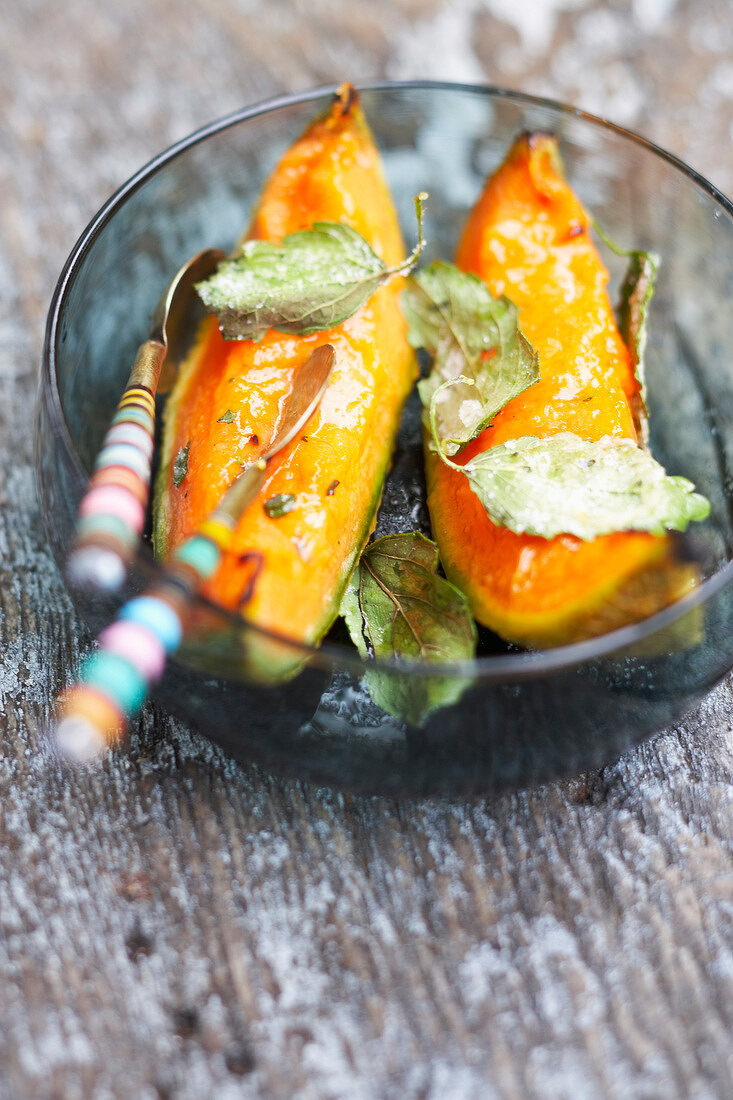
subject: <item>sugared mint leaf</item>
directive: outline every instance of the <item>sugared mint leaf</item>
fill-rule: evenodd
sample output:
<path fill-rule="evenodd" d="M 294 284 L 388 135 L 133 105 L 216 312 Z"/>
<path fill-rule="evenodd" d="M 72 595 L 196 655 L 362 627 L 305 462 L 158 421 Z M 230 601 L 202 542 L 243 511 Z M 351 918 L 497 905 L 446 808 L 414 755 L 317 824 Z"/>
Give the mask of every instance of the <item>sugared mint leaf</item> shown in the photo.
<path fill-rule="evenodd" d="M 290 234 L 279 243 L 257 240 L 245 241 L 240 257 L 222 263 L 210 278 L 195 287 L 205 306 L 217 316 L 222 333 L 226 339 L 261 339 L 270 327 L 282 332 L 302 335 L 334 327 L 355 313 L 379 286 L 394 274 L 407 274 L 414 266 L 425 244 L 422 233 L 422 212 L 425 195 L 421 194 L 415 199 L 418 224 L 418 245 L 402 264 L 389 269 L 360 234 L 347 225 L 327 222 L 317 222 L 311 228 Z"/>
<path fill-rule="evenodd" d="M 408 338 L 413 346 L 426 348 L 434 360 L 430 375 L 418 384 L 421 400 L 427 409 L 437 388 L 447 380 L 464 376 L 474 380 L 474 385 L 459 383 L 442 392 L 437 404 L 438 433 L 445 453 L 455 454 L 484 429 L 508 402 L 539 379 L 538 355 L 519 331 L 517 309 L 507 297 L 494 298 L 483 281 L 471 274 L 464 273 L 452 264 L 436 261 L 410 279 L 402 298 L 402 308 L 408 323 Z"/>
<path fill-rule="evenodd" d="M 175 487 L 179 487 L 183 481 L 188 471 L 188 462 L 190 443 L 190 439 L 185 445 L 180 448 L 174 461 L 173 470 L 173 482 Z"/>
<path fill-rule="evenodd" d="M 269 498 L 265 501 L 263 506 L 265 512 L 269 518 L 278 519 L 282 517 L 294 509 L 296 502 L 296 496 L 290 493 L 277 494 Z"/>
<path fill-rule="evenodd" d="M 659 263 L 658 257 L 652 253 L 638 251 L 629 253 L 629 264 L 621 290 L 618 310 L 621 335 L 630 353 L 636 379 L 639 385 L 639 391 L 632 403 L 632 409 L 641 445 L 647 448 L 649 439 L 647 397 L 644 360 L 647 338 L 648 308 L 654 293 Z"/>
<path fill-rule="evenodd" d="M 617 312 L 620 332 L 630 354 L 635 377 L 639 386 L 639 392 L 632 398 L 631 405 L 640 445 L 647 449 L 649 440 L 647 397 L 644 360 L 647 338 L 648 312 L 650 302 L 654 294 L 660 261 L 656 253 L 640 250 L 625 250 L 612 241 L 596 221 L 593 227 L 605 245 L 617 255 L 628 258 L 628 266 L 620 291 Z"/>
<path fill-rule="evenodd" d="M 465 598 L 452 584 L 437 574 L 438 554 L 435 543 L 416 532 L 384 536 L 366 547 L 344 595 L 340 611 L 362 657 L 395 658 L 431 663 L 456 662 L 469 659 L 475 654 L 476 628 Z M 469 681 L 466 677 L 417 676 L 408 668 L 404 670 L 367 669 L 366 682 L 372 698 L 384 711 L 419 726 L 436 709 L 454 702 L 464 691 Z"/>
<path fill-rule="evenodd" d="M 684 531 L 690 522 L 705 519 L 711 508 L 706 498 L 694 492 L 694 485 L 684 477 L 666 475 L 663 467 L 631 440 L 617 440 L 607 437 L 591 443 L 571 433 L 562 433 L 545 438 L 527 436 L 493 447 L 459 468 L 463 471 L 492 521 L 513 531 L 549 538 L 565 533 L 586 540 L 614 532 L 632 530 L 661 535 L 668 530 Z"/>

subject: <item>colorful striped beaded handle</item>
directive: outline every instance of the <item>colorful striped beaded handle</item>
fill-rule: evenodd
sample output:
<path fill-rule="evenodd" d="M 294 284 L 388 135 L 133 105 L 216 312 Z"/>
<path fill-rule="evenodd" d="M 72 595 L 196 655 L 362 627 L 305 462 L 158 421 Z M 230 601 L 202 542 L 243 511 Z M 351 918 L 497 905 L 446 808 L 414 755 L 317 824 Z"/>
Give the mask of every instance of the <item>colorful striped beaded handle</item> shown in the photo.
<path fill-rule="evenodd" d="M 207 249 L 193 257 L 179 269 L 154 310 L 149 338 L 139 348 L 126 388 L 102 445 L 88 489 L 79 506 L 75 542 L 66 564 L 66 578 L 74 588 L 116 591 L 122 586 L 144 526 L 149 494 L 155 427 L 155 400 L 164 361 L 182 350 L 172 346 L 180 340 L 185 328 L 185 315 L 191 308 L 194 283 L 207 277 L 225 255 L 219 249 Z"/>
<path fill-rule="evenodd" d="M 162 676 L 168 657 L 177 652 L 184 634 L 191 603 L 208 579 L 213 576 L 232 540 L 236 519 L 222 510 L 223 502 L 175 552 L 161 581 L 124 605 L 117 618 L 99 637 L 99 649 L 83 662 L 78 683 L 59 699 L 59 721 L 56 731 L 57 743 L 67 757 L 78 760 L 93 758 L 122 737 L 129 722 L 141 708 L 151 686 Z M 265 479 L 267 463 L 264 458 L 243 472 L 235 484 L 244 509 L 255 498 Z"/>
<path fill-rule="evenodd" d="M 96 460 L 94 473 L 79 507 L 75 543 L 66 564 L 66 575 L 70 584 L 78 588 L 93 588 L 114 591 L 121 587 L 144 527 L 149 491 L 155 427 L 155 394 L 166 349 L 164 344 L 156 340 L 148 340 L 140 347 L 125 390 Z"/>
<path fill-rule="evenodd" d="M 318 405 L 328 383 L 334 359 L 333 347 L 328 344 L 316 348 L 298 373 L 296 383 L 283 412 L 275 439 L 259 460 L 241 472 L 196 532 L 182 543 L 174 553 L 162 579 L 143 594 L 125 604 L 114 623 L 105 629 L 98 639 L 100 648 L 83 663 L 77 684 L 59 698 L 56 732 L 56 743 L 66 756 L 77 761 L 94 758 L 122 737 L 129 721 L 141 708 L 151 685 L 161 677 L 168 657 L 176 652 L 183 638 L 192 601 L 218 569 L 223 554 L 230 547 L 237 524 L 264 484 L 268 462 L 301 431 Z"/>

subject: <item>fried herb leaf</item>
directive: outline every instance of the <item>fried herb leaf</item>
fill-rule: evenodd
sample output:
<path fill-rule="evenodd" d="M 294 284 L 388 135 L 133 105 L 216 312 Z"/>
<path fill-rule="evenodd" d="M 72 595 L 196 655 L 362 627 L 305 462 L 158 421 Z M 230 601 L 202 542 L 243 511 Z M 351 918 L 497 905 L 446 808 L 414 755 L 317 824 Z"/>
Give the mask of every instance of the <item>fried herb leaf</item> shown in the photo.
<path fill-rule="evenodd" d="M 620 292 L 619 311 L 619 323 L 621 334 L 631 356 L 635 376 L 639 385 L 639 392 L 631 405 L 641 445 L 648 448 L 649 436 L 647 398 L 644 361 L 647 338 L 648 308 L 654 293 L 659 263 L 658 257 L 652 253 L 638 251 L 629 253 L 629 266 Z"/>
<path fill-rule="evenodd" d="M 265 511 L 269 518 L 277 519 L 292 511 L 295 506 L 296 500 L 295 495 L 288 493 L 283 494 L 277 494 L 269 498 L 265 501 L 263 506 Z"/>
<path fill-rule="evenodd" d="M 660 261 L 656 253 L 640 250 L 625 250 L 616 245 L 596 221 L 593 228 L 606 246 L 617 255 L 628 258 L 628 266 L 620 291 L 617 309 L 619 327 L 622 338 L 630 354 L 635 377 L 640 388 L 631 403 L 640 445 L 647 449 L 649 440 L 647 394 L 644 359 L 647 340 L 648 316 L 649 305 L 655 290 Z"/>
<path fill-rule="evenodd" d="M 389 269 L 359 233 L 345 224 L 318 221 L 309 229 L 289 234 L 280 243 L 258 240 L 245 241 L 240 257 L 223 262 L 209 279 L 195 286 L 206 308 L 217 315 L 222 333 L 226 339 L 261 339 L 271 327 L 283 332 L 303 335 L 335 326 L 354 314 L 381 284 L 395 274 L 406 275 L 414 266 L 424 247 L 422 216 L 425 193 L 415 198 L 418 227 L 418 243 L 409 257 L 401 264 Z"/>
<path fill-rule="evenodd" d="M 190 439 L 185 445 L 180 448 L 174 461 L 173 470 L 173 482 L 175 487 L 179 487 L 187 474 L 188 468 L 188 460 L 190 444 Z"/>
<path fill-rule="evenodd" d="M 505 297 L 494 298 L 483 281 L 471 274 L 464 273 L 452 264 L 436 261 L 410 279 L 402 298 L 402 308 L 408 323 L 408 338 L 413 346 L 425 348 L 434 359 L 431 374 L 417 385 L 423 405 L 428 408 L 435 390 L 447 380 L 465 376 L 475 381 L 474 387 L 460 383 L 443 392 L 437 406 L 438 435 L 446 453 L 455 454 L 484 429 L 508 402 L 539 379 L 538 355 L 519 331 L 516 305 Z"/>
<path fill-rule="evenodd" d="M 549 538 L 565 533 L 586 540 L 619 531 L 637 530 L 661 536 L 668 530 L 684 531 L 690 522 L 705 519 L 711 508 L 706 498 L 694 492 L 694 485 L 684 477 L 666 475 L 663 467 L 632 441 L 607 438 L 592 442 L 567 432 L 544 438 L 527 436 L 495 446 L 461 467 L 492 521 L 513 531 Z"/>
<path fill-rule="evenodd" d="M 456 662 L 470 659 L 475 653 L 476 628 L 465 598 L 452 584 L 437 574 L 438 554 L 435 543 L 416 532 L 383 536 L 366 547 L 344 595 L 340 611 L 362 657 L 395 658 L 429 663 Z M 368 669 L 366 683 L 372 698 L 384 711 L 419 726 L 435 710 L 458 699 L 469 681 L 466 677 L 417 676 L 408 667 L 403 674 L 400 670 Z"/>

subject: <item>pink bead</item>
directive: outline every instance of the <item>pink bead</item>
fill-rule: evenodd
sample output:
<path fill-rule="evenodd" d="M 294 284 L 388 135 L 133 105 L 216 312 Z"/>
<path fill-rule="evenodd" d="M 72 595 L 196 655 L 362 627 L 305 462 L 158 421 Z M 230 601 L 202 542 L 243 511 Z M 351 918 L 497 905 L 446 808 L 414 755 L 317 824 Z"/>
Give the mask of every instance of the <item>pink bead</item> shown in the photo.
<path fill-rule="evenodd" d="M 127 489 L 111 485 L 104 485 L 97 488 L 92 489 L 82 501 L 79 512 L 80 516 L 87 516 L 103 514 L 116 516 L 138 533 L 142 531 L 145 519 L 145 513 L 141 504 Z"/>
<path fill-rule="evenodd" d="M 129 661 L 147 682 L 157 680 L 163 672 L 166 661 L 165 648 L 150 630 L 140 624 L 127 620 L 121 620 L 115 622 L 105 629 L 98 639 L 102 648 Z"/>
<path fill-rule="evenodd" d="M 153 440 L 151 436 L 142 426 L 132 423 L 119 423 L 110 429 L 105 440 L 105 446 L 113 444 L 125 443 L 135 446 L 150 459 L 153 449 Z"/>

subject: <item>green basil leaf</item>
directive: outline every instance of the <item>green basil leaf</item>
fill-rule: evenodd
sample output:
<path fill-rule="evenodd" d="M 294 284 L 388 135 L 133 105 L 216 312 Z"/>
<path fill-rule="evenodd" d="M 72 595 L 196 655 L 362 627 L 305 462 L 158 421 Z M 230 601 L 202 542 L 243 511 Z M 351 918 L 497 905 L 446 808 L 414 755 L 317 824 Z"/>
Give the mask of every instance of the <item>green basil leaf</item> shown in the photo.
<path fill-rule="evenodd" d="M 619 531 L 635 530 L 661 535 L 668 530 L 684 531 L 690 522 L 705 519 L 711 508 L 706 498 L 694 492 L 694 485 L 684 477 L 666 475 L 663 467 L 631 440 L 617 440 L 607 437 L 591 443 L 571 433 L 562 433 L 545 438 L 527 436 L 498 445 L 477 456 L 464 466 L 450 465 L 463 471 L 492 521 L 513 531 L 549 538 L 565 533 L 586 540 Z"/>
<path fill-rule="evenodd" d="M 594 221 L 594 229 L 605 245 L 615 254 L 628 259 L 628 266 L 620 291 L 617 311 L 620 332 L 630 354 L 635 377 L 639 386 L 639 392 L 631 403 L 636 428 L 641 446 L 648 449 L 649 437 L 647 395 L 644 358 L 646 349 L 649 305 L 655 290 L 660 260 L 656 253 L 640 250 L 625 250 L 612 241 L 598 223 Z"/>
<path fill-rule="evenodd" d="M 235 420 L 235 415 L 232 410 L 228 409 L 219 419 L 218 417 L 217 423 L 231 423 Z"/>
<path fill-rule="evenodd" d="M 442 393 L 437 406 L 438 433 L 445 453 L 455 454 L 483 430 L 508 402 L 539 379 L 538 355 L 519 331 L 517 307 L 506 297 L 494 298 L 485 283 L 474 275 L 462 272 L 452 264 L 436 261 L 410 279 L 402 298 L 402 308 L 408 323 L 408 338 L 413 346 L 425 348 L 434 358 L 432 372 L 417 385 L 423 404 L 427 409 L 437 388 L 447 380 L 465 376 L 475 383 L 474 387 L 459 383 Z"/>
<path fill-rule="evenodd" d="M 175 487 L 179 487 L 187 474 L 188 468 L 188 460 L 190 444 L 190 439 L 185 445 L 180 448 L 174 461 L 173 472 L 173 482 Z"/>
<path fill-rule="evenodd" d="M 423 206 L 426 196 L 423 192 L 415 198 L 419 241 L 409 257 L 401 264 L 389 269 L 359 233 L 347 225 L 320 221 L 308 229 L 289 234 L 280 243 L 258 240 L 245 241 L 240 256 L 223 262 L 209 279 L 195 286 L 204 306 L 217 315 L 222 333 L 226 339 L 261 339 L 271 327 L 283 332 L 302 335 L 334 327 L 355 313 L 379 286 L 395 274 L 407 274 L 415 265 L 425 245 L 422 227 Z"/>
<path fill-rule="evenodd" d="M 399 658 L 430 663 L 457 662 L 470 659 L 475 653 L 476 628 L 465 598 L 452 584 L 437 574 L 438 554 L 435 543 L 416 532 L 383 536 L 366 547 L 344 595 L 341 610 L 352 638 L 363 658 L 371 651 L 378 658 Z M 367 670 L 366 684 L 374 701 L 385 711 L 414 725 L 421 725 L 433 711 L 458 699 L 470 681 L 468 677 L 415 676 L 413 671 L 374 669 Z"/>

